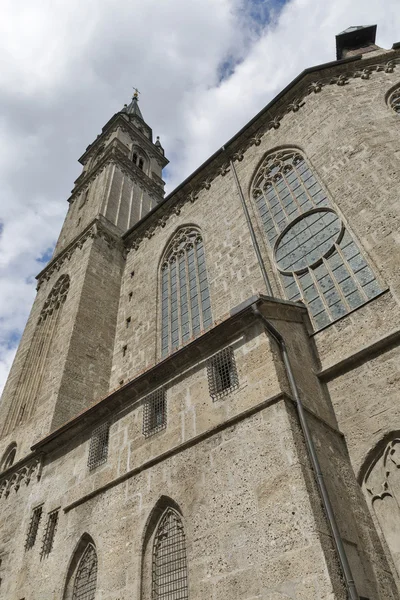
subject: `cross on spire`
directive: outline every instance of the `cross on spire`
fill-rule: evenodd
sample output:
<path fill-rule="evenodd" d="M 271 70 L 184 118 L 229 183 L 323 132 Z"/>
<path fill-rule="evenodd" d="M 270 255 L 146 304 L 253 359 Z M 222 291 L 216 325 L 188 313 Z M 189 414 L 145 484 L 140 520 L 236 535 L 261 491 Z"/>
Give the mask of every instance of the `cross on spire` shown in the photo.
<path fill-rule="evenodd" d="M 133 87 L 134 93 L 133 97 L 137 99 L 138 99 L 138 97 L 141 92 L 135 87 Z"/>

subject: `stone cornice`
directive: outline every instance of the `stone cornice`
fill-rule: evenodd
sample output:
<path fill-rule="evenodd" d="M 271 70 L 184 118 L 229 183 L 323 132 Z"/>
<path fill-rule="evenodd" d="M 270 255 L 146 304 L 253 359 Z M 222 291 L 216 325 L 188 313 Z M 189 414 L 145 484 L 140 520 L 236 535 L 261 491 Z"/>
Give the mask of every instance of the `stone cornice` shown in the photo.
<path fill-rule="evenodd" d="M 171 214 L 179 214 L 184 204 L 195 202 L 203 190 L 209 190 L 214 180 L 219 176 L 225 176 L 230 170 L 229 160 L 242 161 L 245 153 L 251 146 L 259 146 L 264 135 L 279 128 L 282 120 L 287 114 L 299 112 L 311 95 L 318 94 L 330 86 L 345 87 L 357 79 L 369 80 L 376 72 L 392 73 L 400 61 L 400 51 L 390 51 L 386 53 L 368 58 L 341 61 L 306 71 L 297 78 L 275 98 L 243 129 L 181 185 L 168 196 L 140 222 L 123 236 L 127 247 L 137 250 L 143 238 L 151 238 L 159 227 L 164 227 Z M 320 77 L 315 77 L 317 70 Z"/>
<path fill-rule="evenodd" d="M 44 281 L 48 281 L 54 272 L 60 270 L 64 263 L 69 261 L 77 248 L 82 248 L 88 239 L 94 239 L 99 237 L 105 240 L 110 249 L 120 245 L 123 251 L 123 246 L 121 242 L 121 238 L 108 227 L 104 218 L 100 216 L 91 221 L 85 229 L 56 256 L 52 259 L 40 273 L 35 277 L 38 280 L 37 289 L 41 286 Z"/>
<path fill-rule="evenodd" d="M 101 172 L 110 164 L 114 164 L 120 168 L 124 173 L 127 176 L 138 183 L 147 190 L 150 195 L 158 202 L 163 198 L 164 194 L 163 188 L 150 178 L 129 159 L 129 151 L 119 139 L 115 138 L 105 150 L 103 155 L 94 168 L 87 173 L 82 175 L 76 180 L 76 184 L 71 195 L 68 199 L 68 202 L 73 202 L 78 195 L 85 191 Z"/>

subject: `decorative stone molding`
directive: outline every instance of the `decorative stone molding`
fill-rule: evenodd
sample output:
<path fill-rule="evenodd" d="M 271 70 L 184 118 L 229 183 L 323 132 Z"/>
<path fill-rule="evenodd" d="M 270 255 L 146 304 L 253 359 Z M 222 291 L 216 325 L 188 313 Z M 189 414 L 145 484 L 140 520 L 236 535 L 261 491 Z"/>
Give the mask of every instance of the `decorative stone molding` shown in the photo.
<path fill-rule="evenodd" d="M 368 64 L 362 69 L 356 68 L 360 66 L 360 61 L 355 61 L 345 65 L 338 65 L 337 69 L 341 68 L 345 70 L 332 78 L 332 74 L 324 78 L 310 82 L 299 83 L 296 90 L 296 98 L 289 97 L 287 104 L 277 109 L 273 107 L 260 118 L 261 125 L 258 131 L 250 134 L 241 148 L 234 147 L 234 151 L 230 157 L 234 161 L 242 161 L 245 153 L 251 146 L 260 146 L 263 137 L 268 131 L 278 129 L 281 125 L 282 120 L 288 113 L 297 113 L 306 103 L 308 95 L 321 93 L 324 88 L 333 85 L 343 87 L 351 84 L 352 80 L 359 78 L 369 80 L 372 74 L 379 72 L 392 73 L 400 61 L 400 57 L 387 61 L 387 57 L 383 57 L 382 63 Z M 229 147 L 222 157 L 223 163 L 216 158 L 214 168 L 207 166 L 207 177 L 198 184 L 197 192 L 192 190 L 185 198 L 179 197 L 174 202 L 172 197 L 168 207 L 163 207 L 163 216 L 159 220 L 150 219 L 145 225 L 132 235 L 132 239 L 128 242 L 128 246 L 137 250 L 143 238 L 153 236 L 158 226 L 164 227 L 171 214 L 179 215 L 183 206 L 188 202 L 192 203 L 197 199 L 200 191 L 209 191 L 213 181 L 219 176 L 225 176 L 229 171 Z M 151 236 L 146 234 L 147 229 L 151 229 Z M 363 60 L 362 65 L 367 61 Z"/>
<path fill-rule="evenodd" d="M 15 468 L 11 468 L 3 475 L 0 474 L 0 498 L 6 498 L 10 495 L 11 491 L 18 492 L 22 484 L 28 485 L 35 477 L 37 481 L 40 479 L 42 470 L 42 461 L 43 455 L 40 455 L 33 458 L 21 465 L 16 464 Z"/>
<path fill-rule="evenodd" d="M 59 271 L 64 264 L 70 260 L 77 248 L 82 249 L 85 244 L 89 239 L 102 238 L 107 244 L 110 249 L 112 249 L 116 247 L 118 243 L 121 243 L 119 238 L 113 236 L 97 218 L 82 232 L 82 234 L 74 240 L 39 273 L 37 277 L 38 282 L 37 287 L 38 290 L 44 281 L 49 281 L 53 274 L 54 273 Z"/>

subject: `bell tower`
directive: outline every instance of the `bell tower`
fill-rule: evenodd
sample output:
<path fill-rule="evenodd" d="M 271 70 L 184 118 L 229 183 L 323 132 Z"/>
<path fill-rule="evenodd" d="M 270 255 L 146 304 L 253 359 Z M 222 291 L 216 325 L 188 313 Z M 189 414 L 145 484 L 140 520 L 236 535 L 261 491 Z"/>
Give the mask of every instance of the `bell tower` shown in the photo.
<path fill-rule="evenodd" d="M 109 120 L 93 143 L 89 145 L 79 160 L 83 167 L 68 200 L 69 208 L 52 259 L 38 276 L 38 292 L 15 358 L 0 404 L 0 456 L 8 446 L 16 449 L 16 461 L 26 456 L 35 441 L 74 417 L 109 392 L 110 378 L 122 274 L 126 257 L 121 236 L 159 203 L 164 197 L 163 167 L 168 163 L 159 139 L 154 144 L 152 131 L 140 112 L 137 89 L 130 103 Z"/>
<path fill-rule="evenodd" d="M 77 234 L 85 228 L 92 219 L 99 215 L 103 216 L 122 234 L 142 218 L 164 198 L 164 182 L 162 178 L 162 170 L 168 163 L 158 136 L 154 144 L 152 130 L 145 121 L 139 107 L 138 94 L 136 90 L 130 103 L 111 118 L 93 143 L 89 145 L 79 161 L 83 166 L 82 174 L 77 178 L 69 200 L 70 207 L 55 249 L 55 254 L 65 248 Z"/>

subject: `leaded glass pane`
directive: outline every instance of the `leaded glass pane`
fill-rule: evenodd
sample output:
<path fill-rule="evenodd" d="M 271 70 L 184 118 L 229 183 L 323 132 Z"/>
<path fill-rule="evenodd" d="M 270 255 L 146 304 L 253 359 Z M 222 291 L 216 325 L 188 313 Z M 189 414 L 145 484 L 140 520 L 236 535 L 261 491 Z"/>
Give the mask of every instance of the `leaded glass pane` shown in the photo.
<path fill-rule="evenodd" d="M 178 232 L 169 245 L 164 257 L 161 274 L 161 350 L 163 356 L 174 350 L 212 324 L 212 318 L 203 242 L 199 231 L 194 228 L 184 228 Z"/>
<path fill-rule="evenodd" d="M 283 282 L 286 297 L 290 300 L 302 300 L 308 306 L 313 323 L 318 330 L 382 292 L 382 289 L 349 232 L 345 230 L 343 224 L 331 205 L 326 193 L 306 162 L 297 150 L 286 149 L 267 156 L 255 177 L 252 193 L 269 243 L 274 252 L 275 260 Z"/>

